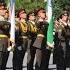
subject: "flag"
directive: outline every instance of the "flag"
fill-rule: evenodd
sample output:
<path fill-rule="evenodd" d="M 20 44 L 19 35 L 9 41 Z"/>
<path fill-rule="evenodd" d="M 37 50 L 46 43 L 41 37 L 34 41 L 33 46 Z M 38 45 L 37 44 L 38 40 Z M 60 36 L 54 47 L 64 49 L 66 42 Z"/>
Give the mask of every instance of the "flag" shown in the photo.
<path fill-rule="evenodd" d="M 52 0 L 47 0 L 47 9 L 48 21 L 49 27 L 48 25 L 47 37 L 47 45 L 52 48 L 54 47 L 53 38 L 53 32 L 54 26 L 53 21 L 52 8 Z"/>
<path fill-rule="evenodd" d="M 10 0 L 9 11 L 9 13 L 10 17 L 9 15 L 9 20 L 11 24 L 10 33 L 10 40 L 13 48 L 15 44 L 15 0 Z"/>

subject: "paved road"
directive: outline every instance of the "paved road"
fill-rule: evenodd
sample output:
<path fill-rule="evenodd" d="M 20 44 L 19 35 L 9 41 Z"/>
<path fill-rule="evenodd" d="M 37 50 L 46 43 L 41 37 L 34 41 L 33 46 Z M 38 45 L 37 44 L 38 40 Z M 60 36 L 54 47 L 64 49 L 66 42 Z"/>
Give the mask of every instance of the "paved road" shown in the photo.
<path fill-rule="evenodd" d="M 13 53 L 11 51 L 10 53 L 7 65 L 7 66 L 5 67 L 12 68 L 12 61 Z M 56 65 L 52 65 L 53 61 L 53 55 L 52 53 L 50 58 L 49 65 L 50 63 L 49 68 L 56 68 Z M 23 70 L 26 70 L 27 62 L 27 52 L 25 55 L 24 61 L 22 62 L 24 62 L 23 66 L 24 66 Z M 31 41 L 28 42 L 28 48 L 29 46 Z M 13 70 L 11 69 L 5 69 L 8 70 Z M 35 58 L 35 60 L 36 60 L 36 59 Z M 34 63 L 35 65 L 35 62 Z"/>
<path fill-rule="evenodd" d="M 11 51 L 10 53 L 7 65 L 8 68 L 12 68 L 12 61 L 13 53 Z M 53 58 L 53 54 L 51 54 L 51 57 L 49 63 L 49 65 L 50 63 L 49 68 L 56 68 L 56 65 L 52 65 L 53 61 L 52 62 Z M 25 55 L 24 62 L 23 66 L 24 66 L 23 70 L 26 70 L 27 63 L 26 65 L 27 61 L 27 52 Z M 5 69 L 8 70 L 13 70 L 11 69 Z M 35 65 L 35 62 L 34 63 Z"/>
<path fill-rule="evenodd" d="M 49 63 L 49 67 L 51 70 L 56 70 L 56 65 L 53 65 L 53 55 L 52 53 L 50 59 Z M 10 53 L 7 65 L 8 68 L 12 68 L 12 61 L 13 53 L 11 51 Z M 27 52 L 25 55 L 24 62 L 23 66 L 24 66 L 23 70 L 28 70 L 26 69 L 27 63 L 26 65 L 27 61 Z M 14 70 L 12 69 L 5 69 L 8 70 Z M 66 69 L 66 70 L 70 70 L 70 69 Z M 34 63 L 35 65 L 35 60 Z M 51 68 L 52 68 L 53 69 L 51 69 Z"/>

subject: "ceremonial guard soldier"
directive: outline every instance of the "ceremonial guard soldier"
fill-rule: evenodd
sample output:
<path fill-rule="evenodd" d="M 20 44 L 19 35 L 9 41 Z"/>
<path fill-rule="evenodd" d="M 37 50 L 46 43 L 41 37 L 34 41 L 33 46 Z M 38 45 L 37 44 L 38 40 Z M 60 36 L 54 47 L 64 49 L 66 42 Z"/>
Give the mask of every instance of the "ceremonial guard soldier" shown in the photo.
<path fill-rule="evenodd" d="M 46 43 L 47 39 L 46 35 L 47 35 L 48 24 L 47 21 L 47 17 L 45 9 L 42 8 L 38 9 L 37 14 L 38 21 L 37 22 L 38 31 L 37 38 L 37 40 L 36 38 L 38 45 L 33 45 L 38 48 L 38 50 L 36 54 L 36 60 L 37 58 L 36 63 L 36 70 L 48 70 L 49 61 L 50 57 L 51 50 L 50 50 L 46 48 L 47 44 Z"/>
<path fill-rule="evenodd" d="M 38 9 L 35 14 L 36 14 L 36 26 L 37 26 L 37 35 L 36 38 L 32 46 L 32 48 L 35 48 L 32 50 L 33 51 L 33 53 L 31 53 L 31 55 L 35 56 L 35 53 L 36 53 L 36 64 L 35 64 L 35 70 L 45 70 L 46 67 L 46 65 L 48 65 L 49 60 L 48 59 L 49 59 L 49 57 L 47 57 L 47 59 L 46 59 L 46 56 L 50 55 L 47 53 L 48 55 L 46 55 L 46 38 L 45 38 L 45 35 L 47 31 L 46 30 L 47 30 L 48 25 L 47 22 L 45 22 L 45 19 L 46 19 L 46 13 L 45 13 L 45 10 L 43 8 Z M 33 67 L 31 67 L 32 69 L 29 69 L 29 70 L 33 70 Z M 45 64 L 45 60 L 47 64 Z M 34 60 L 34 58 L 33 59 Z M 47 60 L 47 61 L 46 60 Z M 48 61 L 48 62 L 47 62 Z M 33 65 L 32 66 L 33 66 Z"/>
<path fill-rule="evenodd" d="M 0 21 L 0 70 L 5 70 L 6 68 L 7 61 L 8 57 L 8 50 L 7 49 L 10 45 L 9 37 L 10 37 L 9 31 L 10 29 L 10 23 L 6 21 Z"/>
<path fill-rule="evenodd" d="M 67 24 L 64 28 L 62 34 L 63 32 L 63 35 L 65 38 L 66 49 L 65 58 L 65 63 L 67 68 L 70 68 L 70 22 L 68 23 Z"/>
<path fill-rule="evenodd" d="M 28 22 L 28 34 L 29 42 L 31 39 L 30 47 L 29 45 L 28 50 L 27 63 L 27 70 L 33 70 L 34 59 L 35 57 L 36 50 L 37 48 L 33 46 L 33 44 L 37 36 L 37 27 L 35 21 L 35 15 L 34 11 L 30 11 L 32 12 L 29 12 L 27 16 Z"/>
<path fill-rule="evenodd" d="M 65 59 L 67 55 L 66 56 L 67 51 L 66 53 L 67 50 L 67 46 L 68 47 L 66 43 L 67 39 L 66 37 L 67 37 L 65 32 L 66 32 L 67 29 L 66 28 L 68 23 L 68 19 L 69 15 L 67 11 L 63 11 L 60 16 L 59 18 L 55 23 L 55 42 L 54 55 L 55 56 L 54 59 L 55 62 L 57 67 L 57 70 L 66 70 L 66 59 Z M 68 31 L 67 33 L 69 33 Z"/>
<path fill-rule="evenodd" d="M 20 9 L 18 13 L 18 24 L 16 26 L 16 46 L 14 51 L 13 62 L 13 69 L 16 70 L 22 70 L 23 66 L 23 61 L 25 54 L 25 53 L 27 49 L 28 43 L 27 30 L 28 25 L 27 27 L 26 16 L 27 16 L 25 10 L 26 9 Z M 18 33 L 20 34 L 17 34 Z"/>

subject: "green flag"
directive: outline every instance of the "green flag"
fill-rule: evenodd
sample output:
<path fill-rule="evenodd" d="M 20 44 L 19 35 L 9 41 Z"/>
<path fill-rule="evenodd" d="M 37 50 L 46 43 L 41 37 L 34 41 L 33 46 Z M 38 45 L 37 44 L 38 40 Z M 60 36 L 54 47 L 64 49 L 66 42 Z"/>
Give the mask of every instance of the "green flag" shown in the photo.
<path fill-rule="evenodd" d="M 47 3 L 48 7 L 47 5 L 48 9 L 47 12 L 48 10 L 47 16 L 48 14 L 48 22 L 49 24 L 47 34 L 47 45 L 52 48 L 53 48 L 54 44 L 53 43 L 53 32 L 54 26 L 53 22 L 52 9 L 52 0 L 47 0 Z"/>

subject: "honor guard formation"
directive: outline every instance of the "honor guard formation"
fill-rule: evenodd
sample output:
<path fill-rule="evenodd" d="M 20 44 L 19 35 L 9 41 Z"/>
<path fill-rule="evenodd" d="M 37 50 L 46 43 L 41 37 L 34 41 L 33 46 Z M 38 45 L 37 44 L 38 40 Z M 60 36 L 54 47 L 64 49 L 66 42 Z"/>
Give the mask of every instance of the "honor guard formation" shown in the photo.
<path fill-rule="evenodd" d="M 43 8 L 39 8 L 35 10 L 33 10 L 27 13 L 25 9 L 24 8 L 20 8 L 17 13 L 15 17 L 15 46 L 12 48 L 15 49 L 11 52 L 13 52 L 13 56 L 12 61 L 13 70 L 22 70 L 23 68 L 23 66 L 24 62 L 23 62 L 26 51 L 27 53 L 27 70 L 50 70 L 48 66 L 49 66 L 49 61 L 51 53 L 53 53 L 53 64 L 56 64 L 56 69 L 59 70 L 66 70 L 67 67 L 70 68 L 70 14 L 69 12 L 65 10 L 60 13 L 58 17 L 54 20 L 54 29 L 53 33 L 54 31 L 53 37 L 54 35 L 54 48 L 51 48 L 51 47 L 47 45 L 46 40 L 47 42 L 47 33 L 49 25 L 47 21 L 48 21 L 48 15 L 46 14 L 46 10 Z M 8 51 L 8 49 L 11 45 L 12 44 L 10 40 L 10 31 L 11 25 L 9 21 L 9 9 L 7 9 L 6 5 L 4 3 L 0 3 L 0 70 L 6 70 L 6 67 L 10 51 Z M 34 67 L 34 61 L 36 57 L 35 68 Z M 52 68 L 51 70 L 53 70 Z"/>

